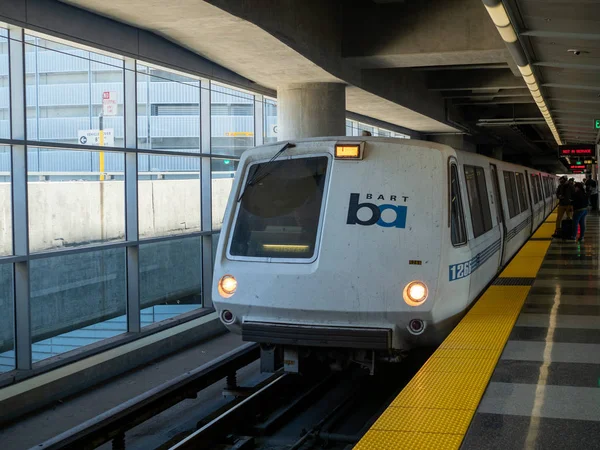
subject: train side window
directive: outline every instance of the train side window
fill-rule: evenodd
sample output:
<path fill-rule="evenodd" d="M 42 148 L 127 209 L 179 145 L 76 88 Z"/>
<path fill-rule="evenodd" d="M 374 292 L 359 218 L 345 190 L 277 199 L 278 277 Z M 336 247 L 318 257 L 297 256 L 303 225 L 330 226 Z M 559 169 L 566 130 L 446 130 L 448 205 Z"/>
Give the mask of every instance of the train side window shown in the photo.
<path fill-rule="evenodd" d="M 545 185 L 545 178 L 541 175 L 539 175 L 540 187 L 541 200 L 543 201 L 546 198 L 546 194 L 547 188 Z"/>
<path fill-rule="evenodd" d="M 534 198 L 534 202 L 535 204 L 539 203 L 540 199 L 539 194 L 539 186 L 536 181 L 536 176 L 532 174 L 531 177 L 531 182 L 532 190 Z"/>
<path fill-rule="evenodd" d="M 460 183 L 456 164 L 451 164 L 450 169 L 450 201 L 451 221 L 450 225 L 451 229 L 451 240 L 453 245 L 457 246 L 465 244 L 467 241 L 467 236 L 464 221 L 464 216 L 460 191 Z"/>
<path fill-rule="evenodd" d="M 542 199 L 543 199 L 547 198 L 548 188 L 546 181 L 546 178 L 542 176 L 540 176 L 542 190 L 543 192 Z"/>
<path fill-rule="evenodd" d="M 468 196 L 474 236 L 476 238 L 488 231 L 492 228 L 492 223 L 487 188 L 485 179 L 484 168 L 477 166 L 466 166 L 465 164 L 464 169 Z"/>
<path fill-rule="evenodd" d="M 519 206 L 516 184 L 515 177 L 515 173 L 508 171 L 503 171 L 506 194 L 510 218 L 512 218 L 519 214 L 520 211 Z"/>
<path fill-rule="evenodd" d="M 543 201 L 544 197 L 544 193 L 541 181 L 541 175 L 537 175 L 536 178 L 536 183 L 538 187 L 538 193 L 540 202 L 541 201 Z"/>
<path fill-rule="evenodd" d="M 480 200 L 481 202 L 483 220 L 485 229 L 484 233 L 493 228 L 492 222 L 491 211 L 489 201 L 487 185 L 485 177 L 485 170 L 481 167 L 475 167 Z"/>
<path fill-rule="evenodd" d="M 528 205 L 526 191 L 524 180 L 524 174 L 517 172 L 515 175 L 517 189 L 517 193 L 519 198 L 520 208 L 520 213 L 528 209 Z"/>

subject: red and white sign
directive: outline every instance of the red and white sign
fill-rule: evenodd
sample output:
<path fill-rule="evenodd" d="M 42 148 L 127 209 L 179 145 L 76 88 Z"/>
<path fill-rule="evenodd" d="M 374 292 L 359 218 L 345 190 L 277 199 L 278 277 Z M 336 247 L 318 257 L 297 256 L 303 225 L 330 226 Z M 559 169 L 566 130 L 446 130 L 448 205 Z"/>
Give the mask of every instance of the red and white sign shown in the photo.
<path fill-rule="evenodd" d="M 113 91 L 104 91 L 103 94 L 102 104 L 103 108 L 103 116 L 117 116 L 117 92 Z"/>

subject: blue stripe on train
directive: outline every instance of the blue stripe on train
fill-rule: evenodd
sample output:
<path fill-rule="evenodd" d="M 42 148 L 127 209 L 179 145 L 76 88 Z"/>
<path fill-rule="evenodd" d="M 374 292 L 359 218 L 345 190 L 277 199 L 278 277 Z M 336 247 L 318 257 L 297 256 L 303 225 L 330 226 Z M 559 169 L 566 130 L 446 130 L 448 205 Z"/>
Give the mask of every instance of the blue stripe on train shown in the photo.
<path fill-rule="evenodd" d="M 454 264 L 449 266 L 449 281 L 454 281 L 468 276 L 475 271 L 497 252 L 499 251 L 501 243 L 500 238 L 492 244 L 476 255 L 468 261 L 462 263 Z"/>
<path fill-rule="evenodd" d="M 454 264 L 449 266 L 449 281 L 454 281 L 468 276 L 471 274 L 481 266 L 500 249 L 501 241 L 497 240 L 470 260 L 462 263 Z M 516 236 L 531 223 L 531 218 L 529 216 L 506 234 L 506 241 L 510 240 Z"/>

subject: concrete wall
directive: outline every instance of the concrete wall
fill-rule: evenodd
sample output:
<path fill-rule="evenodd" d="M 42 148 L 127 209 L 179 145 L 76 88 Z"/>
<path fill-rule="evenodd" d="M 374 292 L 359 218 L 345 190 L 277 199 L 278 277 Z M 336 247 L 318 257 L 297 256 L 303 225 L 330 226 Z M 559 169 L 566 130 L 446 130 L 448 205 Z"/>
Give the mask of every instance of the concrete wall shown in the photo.
<path fill-rule="evenodd" d="M 37 252 L 50 249 L 123 239 L 125 227 L 124 200 L 124 183 L 120 181 L 70 181 L 66 182 L 29 182 L 29 195 L 30 251 Z M 141 238 L 178 234 L 200 230 L 200 199 L 201 193 L 199 180 L 151 180 L 139 182 L 139 229 Z M 11 238 L 10 184 L 0 182 L 0 254 L 11 254 Z M 233 178 L 213 179 L 212 186 L 213 228 L 220 228 Z"/>
<path fill-rule="evenodd" d="M 31 317 L 34 342 L 125 314 L 126 303 L 125 260 L 125 248 L 118 248 L 32 260 L 31 265 Z M 122 239 L 124 232 L 124 186 L 122 181 L 75 181 L 71 182 L 29 182 L 30 240 L 32 251 L 113 239 Z M 202 270 L 201 239 L 197 237 L 140 245 L 140 286 L 142 307 L 171 302 L 200 304 Z M 200 229 L 200 185 L 198 180 L 154 180 L 139 182 L 140 230 L 148 236 L 165 235 Z M 12 349 L 12 270 L 0 270 L 0 351 Z M 221 224 L 233 178 L 213 179 L 213 224 Z M 3 182 L 0 186 L 0 214 L 4 225 L 10 223 L 9 184 Z M 3 252 L 10 252 L 10 227 L 2 226 Z"/>

